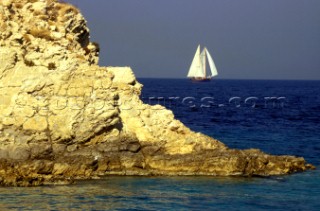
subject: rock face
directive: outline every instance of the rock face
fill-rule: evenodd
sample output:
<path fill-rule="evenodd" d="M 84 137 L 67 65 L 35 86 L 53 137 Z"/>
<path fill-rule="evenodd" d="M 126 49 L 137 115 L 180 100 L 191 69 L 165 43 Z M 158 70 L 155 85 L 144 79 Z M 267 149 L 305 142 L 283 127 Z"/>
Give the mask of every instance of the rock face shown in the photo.
<path fill-rule="evenodd" d="M 50 0 L 37 1 L 33 0 L 1 0 L 0 5 L 0 176 L 0 185 L 17 186 L 30 186 L 48 184 L 63 184 L 71 182 L 75 179 L 91 179 L 113 174 L 118 175 L 220 175 L 265 176 L 286 174 L 305 170 L 312 167 L 304 159 L 291 156 L 272 156 L 255 149 L 247 150 L 236 150 L 227 148 L 223 143 L 199 133 L 195 133 L 176 120 L 172 112 L 159 105 L 153 106 L 143 104 L 139 97 L 142 87 L 136 80 L 130 67 L 98 67 L 99 48 L 97 44 L 90 42 L 88 29 L 85 20 L 77 8 L 68 4 Z"/>

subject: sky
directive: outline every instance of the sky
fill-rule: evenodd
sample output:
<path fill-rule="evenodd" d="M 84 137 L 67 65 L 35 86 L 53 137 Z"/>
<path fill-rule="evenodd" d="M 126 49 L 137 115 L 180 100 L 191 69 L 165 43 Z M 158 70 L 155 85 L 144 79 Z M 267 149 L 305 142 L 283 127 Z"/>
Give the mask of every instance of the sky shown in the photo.
<path fill-rule="evenodd" d="M 99 43 L 101 48 L 99 65 L 106 66 L 131 66 L 137 77 L 150 78 L 185 78 L 190 66 L 198 44 L 206 46 L 213 57 L 219 73 L 217 78 L 224 79 L 253 79 L 320 80 L 320 0 L 178 0 L 65 0 L 79 7 L 88 22 L 91 34 L 91 40 Z"/>

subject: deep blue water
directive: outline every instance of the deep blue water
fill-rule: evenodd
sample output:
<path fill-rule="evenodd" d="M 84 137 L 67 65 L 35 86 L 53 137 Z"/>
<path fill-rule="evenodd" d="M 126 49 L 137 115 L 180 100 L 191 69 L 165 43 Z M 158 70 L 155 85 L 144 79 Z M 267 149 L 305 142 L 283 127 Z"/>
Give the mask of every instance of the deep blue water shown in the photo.
<path fill-rule="evenodd" d="M 274 154 L 292 154 L 298 156 L 303 156 L 308 161 L 316 165 L 320 165 L 320 81 L 273 81 L 251 80 L 217 80 L 209 82 L 195 83 L 182 79 L 140 79 L 141 83 L 144 84 L 143 95 L 143 100 L 151 104 L 161 104 L 174 111 L 175 117 L 181 121 L 193 130 L 202 132 L 223 142 L 231 148 L 259 148 L 266 152 Z"/>
<path fill-rule="evenodd" d="M 320 81 L 260 81 L 238 80 L 217 80 L 207 83 L 192 83 L 187 80 L 179 79 L 138 79 L 144 86 L 142 97 L 144 101 L 153 104 L 161 104 L 172 110 L 177 118 L 193 130 L 199 131 L 216 138 L 233 148 L 259 148 L 266 152 L 274 154 L 289 154 L 304 157 L 308 162 L 317 166 L 317 170 L 286 176 L 266 178 L 179 177 L 109 177 L 104 180 L 94 181 L 84 181 L 72 186 L 24 188 L 0 188 L 0 210 L 73 210 L 213 210 L 320 210 L 320 111 Z"/>

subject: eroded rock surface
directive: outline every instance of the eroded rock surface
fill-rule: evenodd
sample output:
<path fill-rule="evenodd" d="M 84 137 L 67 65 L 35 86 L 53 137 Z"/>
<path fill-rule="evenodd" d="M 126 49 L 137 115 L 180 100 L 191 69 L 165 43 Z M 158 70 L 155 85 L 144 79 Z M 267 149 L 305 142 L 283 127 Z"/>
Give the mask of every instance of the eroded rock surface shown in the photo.
<path fill-rule="evenodd" d="M 255 149 L 247 150 L 236 150 L 227 148 L 223 143 L 202 134 L 191 131 L 175 118 L 172 112 L 159 105 L 153 106 L 144 104 L 140 99 L 142 85 L 137 82 L 130 67 L 98 67 L 99 48 L 97 44 L 90 42 L 89 30 L 83 17 L 77 8 L 68 4 L 50 0 L 39 1 L 31 0 L 1 0 L 0 5 L 0 175 L 0 185 L 21 186 L 30 186 L 48 184 L 63 184 L 70 183 L 75 179 L 99 178 L 110 174 L 123 175 L 215 175 L 228 176 L 233 175 L 252 176 L 256 175 L 263 176 L 287 174 L 313 168 L 302 159 L 291 156 L 272 156 Z"/>

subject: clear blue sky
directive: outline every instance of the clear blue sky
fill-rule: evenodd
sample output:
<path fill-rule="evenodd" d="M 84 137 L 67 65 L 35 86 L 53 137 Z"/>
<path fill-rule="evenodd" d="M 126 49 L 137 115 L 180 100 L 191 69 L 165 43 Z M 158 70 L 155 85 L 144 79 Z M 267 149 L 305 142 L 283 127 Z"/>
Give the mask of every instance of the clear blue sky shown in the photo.
<path fill-rule="evenodd" d="M 107 66 L 131 66 L 138 77 L 184 78 L 186 75 L 198 44 L 205 45 L 213 56 L 219 72 L 218 78 L 229 79 L 315 79 L 320 80 L 320 0 L 177 0 L 66 0 L 68 2 L 78 6 L 88 21 L 91 32 L 91 40 L 99 43 L 101 47 L 100 65 Z"/>

